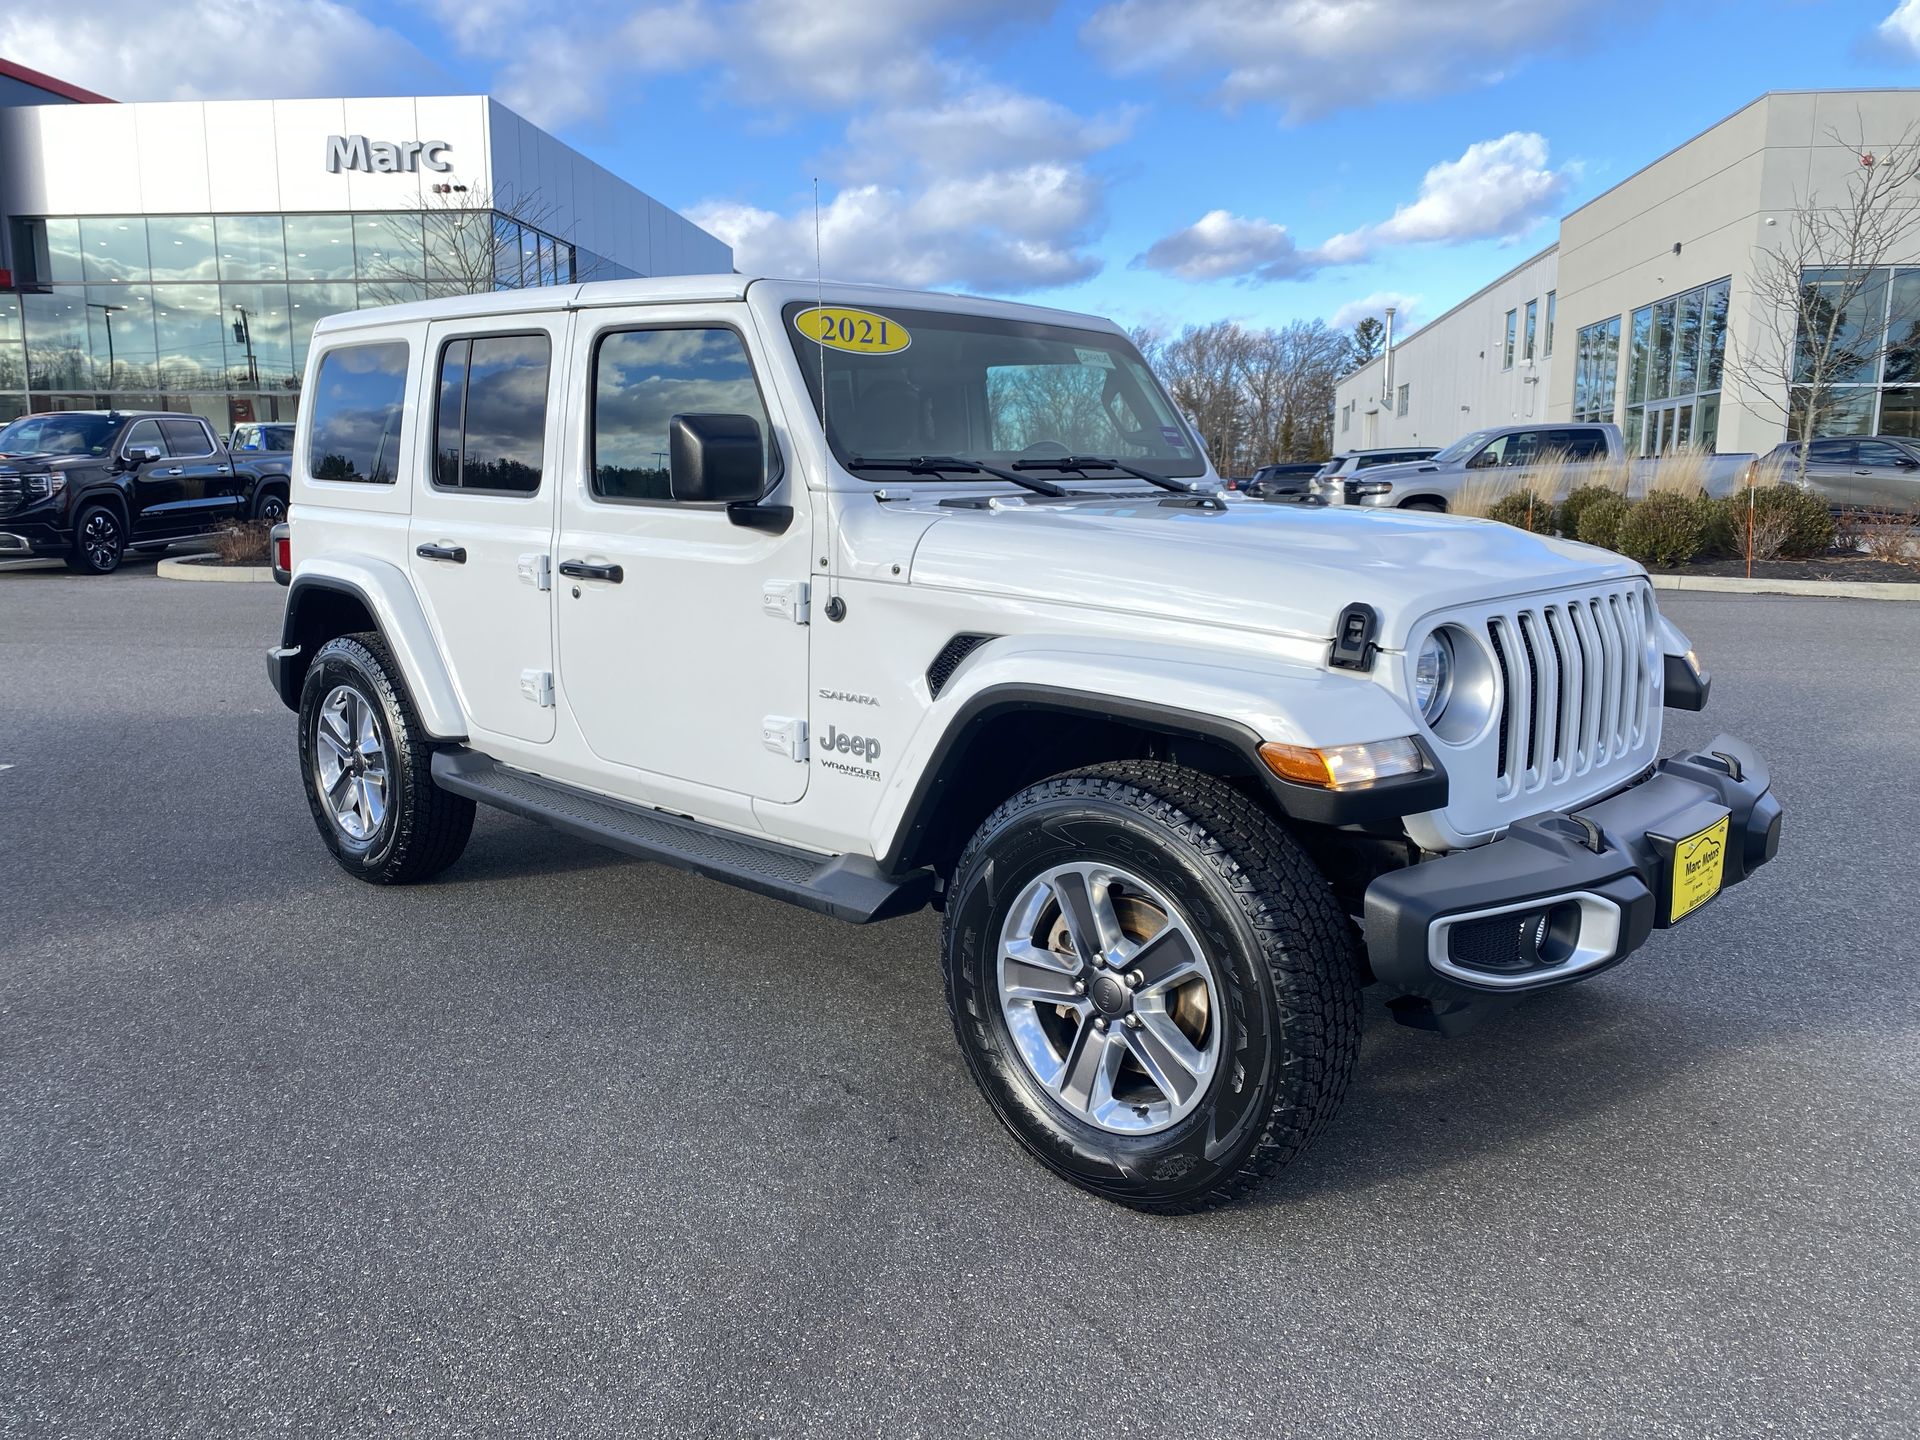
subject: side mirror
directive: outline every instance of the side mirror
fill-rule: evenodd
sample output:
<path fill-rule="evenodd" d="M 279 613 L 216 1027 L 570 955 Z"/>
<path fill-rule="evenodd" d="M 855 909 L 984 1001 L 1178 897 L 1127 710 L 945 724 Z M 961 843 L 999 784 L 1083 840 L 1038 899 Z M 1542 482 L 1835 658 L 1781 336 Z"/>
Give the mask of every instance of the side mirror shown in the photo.
<path fill-rule="evenodd" d="M 1920 468 L 1920 461 L 1905 455 L 1898 457 L 1896 463 L 1897 468 L 1908 470 Z"/>
<path fill-rule="evenodd" d="M 153 446 L 132 446 L 123 453 L 126 462 L 133 465 L 141 465 L 155 463 L 164 458 L 161 448 Z"/>
<path fill-rule="evenodd" d="M 1498 463 L 1498 457 L 1491 452 L 1483 450 L 1474 456 L 1468 463 L 1466 469 L 1494 468 Z"/>
<path fill-rule="evenodd" d="M 670 422 L 670 492 L 679 501 L 749 505 L 760 500 L 765 492 L 766 467 L 759 423 L 751 416 L 736 414 L 673 415 Z"/>

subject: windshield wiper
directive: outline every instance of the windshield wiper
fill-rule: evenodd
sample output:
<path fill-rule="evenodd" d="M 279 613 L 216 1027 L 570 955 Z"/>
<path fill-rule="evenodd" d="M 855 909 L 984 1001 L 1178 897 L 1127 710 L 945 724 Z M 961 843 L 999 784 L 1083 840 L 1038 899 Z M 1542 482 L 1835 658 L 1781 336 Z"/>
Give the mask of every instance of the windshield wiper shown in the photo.
<path fill-rule="evenodd" d="M 1181 494 L 1201 494 L 1199 484 L 1157 474 L 1110 457 L 1068 455 L 1064 457 L 1014 461 L 1015 469 L 1053 469 L 1080 473 L 1100 469 L 1117 471 L 1145 481 L 1160 488 Z"/>
<path fill-rule="evenodd" d="M 1072 492 L 1054 483 L 977 461 L 952 457 L 915 457 L 908 459 L 871 459 L 855 456 L 848 463 L 849 469 L 890 470 L 922 475 L 937 475 L 943 472 L 969 472 L 985 474 L 1014 483 L 1037 493 L 1056 498 L 1071 496 Z"/>

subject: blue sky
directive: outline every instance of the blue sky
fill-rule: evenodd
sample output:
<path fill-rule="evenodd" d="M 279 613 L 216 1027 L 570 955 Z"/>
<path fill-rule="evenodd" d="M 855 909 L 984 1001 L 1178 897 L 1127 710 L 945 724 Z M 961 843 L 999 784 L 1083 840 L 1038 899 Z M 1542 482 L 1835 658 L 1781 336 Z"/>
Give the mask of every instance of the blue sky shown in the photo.
<path fill-rule="evenodd" d="M 92 0 L 80 14 L 0 14 L 0 54 L 125 99 L 288 95 L 490 92 L 618 173 L 732 240 L 742 269 L 812 272 L 811 182 L 820 178 L 828 275 L 1016 295 L 1166 328 L 1228 316 L 1263 325 L 1316 316 L 1345 322 L 1389 294 L 1428 320 L 1552 238 L 1553 219 L 1767 89 L 1920 85 L 1920 0 L 1352 0 L 891 0 L 576 0 L 564 6 L 449 0 L 354 5 L 340 0 Z"/>

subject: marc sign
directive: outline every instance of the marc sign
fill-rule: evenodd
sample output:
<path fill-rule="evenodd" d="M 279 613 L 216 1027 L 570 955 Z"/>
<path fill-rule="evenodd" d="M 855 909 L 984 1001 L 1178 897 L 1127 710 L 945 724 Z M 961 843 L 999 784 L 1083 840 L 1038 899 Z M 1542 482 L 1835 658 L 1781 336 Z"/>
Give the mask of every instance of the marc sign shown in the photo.
<path fill-rule="evenodd" d="M 438 172 L 449 172 L 452 164 L 444 158 L 451 147 L 448 141 L 373 141 L 362 135 L 329 135 L 326 144 L 326 169 L 333 174 L 344 170 L 371 173 L 416 173 L 422 168 Z"/>

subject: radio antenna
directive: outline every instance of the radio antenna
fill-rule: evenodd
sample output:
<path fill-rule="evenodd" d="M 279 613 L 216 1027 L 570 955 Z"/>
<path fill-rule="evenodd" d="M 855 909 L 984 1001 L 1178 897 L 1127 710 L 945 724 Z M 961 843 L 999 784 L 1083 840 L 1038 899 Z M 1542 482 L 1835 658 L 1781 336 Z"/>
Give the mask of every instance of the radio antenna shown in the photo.
<path fill-rule="evenodd" d="M 819 195 L 819 183 L 817 175 L 813 180 L 813 213 L 816 247 L 816 329 L 824 324 L 824 296 Z M 827 403 L 824 334 L 814 336 L 819 352 L 819 403 L 823 443 L 827 424 Z"/>

